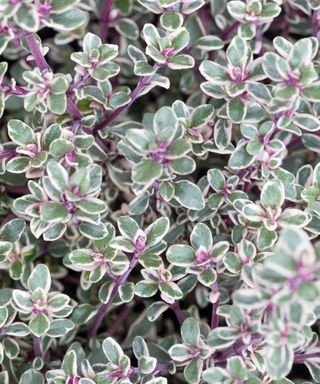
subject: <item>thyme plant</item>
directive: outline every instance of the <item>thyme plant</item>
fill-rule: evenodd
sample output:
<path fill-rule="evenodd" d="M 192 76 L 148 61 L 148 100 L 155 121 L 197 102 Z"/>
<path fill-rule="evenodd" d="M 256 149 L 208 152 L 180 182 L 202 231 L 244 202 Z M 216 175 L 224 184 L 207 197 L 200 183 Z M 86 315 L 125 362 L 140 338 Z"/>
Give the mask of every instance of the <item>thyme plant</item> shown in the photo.
<path fill-rule="evenodd" d="M 320 0 L 0 0 L 0 384 L 261 384 L 320 383 L 320 50 Z"/>

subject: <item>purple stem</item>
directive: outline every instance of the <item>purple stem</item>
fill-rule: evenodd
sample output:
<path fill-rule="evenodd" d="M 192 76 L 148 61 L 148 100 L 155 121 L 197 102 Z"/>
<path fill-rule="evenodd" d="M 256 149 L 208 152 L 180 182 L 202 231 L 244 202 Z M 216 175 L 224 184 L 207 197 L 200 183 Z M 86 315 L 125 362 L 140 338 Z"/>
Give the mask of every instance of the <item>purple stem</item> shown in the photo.
<path fill-rule="evenodd" d="M 48 71 L 52 72 L 51 68 L 46 61 L 41 51 L 40 50 L 34 35 L 28 35 L 27 38 L 28 44 L 32 54 L 35 60 L 36 64 L 41 71 Z M 76 104 L 72 100 L 70 95 L 68 95 L 67 100 L 67 110 L 70 115 L 76 123 L 81 120 L 82 116 Z M 96 138 L 97 143 L 103 150 L 107 150 L 105 146 L 100 139 Z M 75 124 L 73 127 L 73 132 L 74 130 L 75 134 L 79 127 L 79 124 Z M 84 82 L 89 76 L 85 76 L 79 80 L 79 84 L 80 83 Z M 75 87 L 75 83 L 72 89 L 72 91 Z"/>
<path fill-rule="evenodd" d="M 111 0 L 104 0 L 104 3 L 100 19 L 100 23 L 99 36 L 101 38 L 102 42 L 105 42 L 106 41 L 109 25 L 109 19 L 112 8 L 112 5 L 113 1 Z"/>
<path fill-rule="evenodd" d="M 319 29 L 320 17 L 320 11 L 314 11 L 312 15 L 311 22 L 312 35 L 316 37 L 318 36 Z"/>
<path fill-rule="evenodd" d="M 40 339 L 39 337 L 33 336 L 33 343 L 34 353 L 35 357 L 42 357 L 42 353 Z"/>
<path fill-rule="evenodd" d="M 117 278 L 115 282 L 115 285 L 112 291 L 109 299 L 107 303 L 100 304 L 98 311 L 94 317 L 90 327 L 89 326 L 88 335 L 90 338 L 96 336 L 97 332 L 100 327 L 103 320 L 108 310 L 114 299 L 118 293 L 118 288 L 126 282 L 130 274 L 137 264 L 142 251 L 136 251 L 133 256 L 130 262 L 128 270 L 122 275 Z"/>
<path fill-rule="evenodd" d="M 41 51 L 34 35 L 30 34 L 25 37 L 29 46 L 32 56 L 33 56 L 37 66 L 41 72 L 47 71 L 51 71 L 50 67 Z"/>
<path fill-rule="evenodd" d="M 223 40 L 227 40 L 228 36 L 236 29 L 237 29 L 240 24 L 238 21 L 235 21 L 229 26 L 223 30 L 220 34 L 220 38 Z"/>
<path fill-rule="evenodd" d="M 22 195 L 29 194 L 30 192 L 27 186 L 20 186 L 8 185 L 4 185 L 6 192 L 11 193 L 21 194 Z"/>
<path fill-rule="evenodd" d="M 294 363 L 300 364 L 298 363 L 303 363 L 307 360 L 316 358 L 319 359 L 320 359 L 320 352 L 316 352 L 314 353 L 304 354 L 300 353 L 295 355 L 294 359 Z"/>
<path fill-rule="evenodd" d="M 218 351 L 213 353 L 212 357 L 214 358 L 215 363 L 225 363 L 228 359 L 229 358 L 233 356 L 237 356 L 241 355 L 242 351 L 249 347 L 249 346 L 254 344 L 263 340 L 263 336 L 257 333 L 252 335 L 251 341 L 249 344 L 245 344 L 242 340 L 243 339 L 238 339 L 234 344 L 223 351 Z"/>
<path fill-rule="evenodd" d="M 35 60 L 37 66 L 40 70 L 41 72 L 48 71 L 52 72 L 52 71 L 50 67 L 42 53 L 35 38 L 33 34 L 29 34 L 26 38 L 31 52 Z M 74 120 L 80 120 L 82 116 L 77 107 L 73 102 L 69 96 L 67 99 L 67 108 L 68 112 Z"/>
<path fill-rule="evenodd" d="M 294 137 L 292 141 L 286 146 L 288 150 L 290 150 L 298 146 L 302 143 L 302 140 L 300 136 L 295 136 L 297 137 Z"/>
<path fill-rule="evenodd" d="M 175 301 L 174 303 L 170 305 L 170 308 L 173 310 L 180 325 L 184 322 L 185 318 L 185 317 L 180 307 L 180 305 L 178 301 Z"/>
<path fill-rule="evenodd" d="M 132 105 L 134 101 L 138 98 L 143 90 L 149 83 L 153 76 L 154 75 L 149 75 L 151 76 L 143 76 L 131 94 L 131 101 L 127 104 L 120 107 L 114 110 L 112 113 L 99 123 L 98 123 L 94 129 L 94 132 L 97 132 L 110 124 L 119 116 Z M 154 67 L 156 71 L 159 67 L 160 66 L 156 65 Z"/>
<path fill-rule="evenodd" d="M 219 305 L 220 299 L 219 301 L 219 297 L 215 303 L 213 303 L 212 310 L 211 325 L 211 329 L 213 329 L 217 327 L 219 322 L 219 317 L 217 313 L 217 312 Z M 212 286 L 212 291 L 213 293 L 217 293 L 218 291 L 218 284 L 216 281 Z"/>
<path fill-rule="evenodd" d="M 67 110 L 69 114 L 70 114 L 74 121 L 78 121 L 81 120 L 82 116 L 78 108 L 74 102 L 72 101 L 70 97 L 68 97 L 67 100 Z"/>
<path fill-rule="evenodd" d="M 29 93 L 29 92 L 30 91 L 25 88 L 20 86 L 16 86 L 13 88 L 9 85 L 0 84 L 0 90 L 9 95 L 18 96 L 23 96 Z"/>
<path fill-rule="evenodd" d="M 69 87 L 68 91 L 68 95 L 72 93 L 75 89 L 77 89 L 81 86 L 88 80 L 90 76 L 89 72 L 87 72 L 82 76 L 75 82 Z"/>

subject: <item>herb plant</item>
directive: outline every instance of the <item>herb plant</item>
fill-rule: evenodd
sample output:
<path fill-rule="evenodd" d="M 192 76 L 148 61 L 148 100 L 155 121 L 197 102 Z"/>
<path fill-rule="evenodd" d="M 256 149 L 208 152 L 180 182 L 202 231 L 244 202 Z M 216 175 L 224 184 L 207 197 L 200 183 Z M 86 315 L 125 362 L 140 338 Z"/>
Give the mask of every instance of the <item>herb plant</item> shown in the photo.
<path fill-rule="evenodd" d="M 320 383 L 320 38 L 320 0 L 0 0 L 0 384 L 261 384 Z"/>

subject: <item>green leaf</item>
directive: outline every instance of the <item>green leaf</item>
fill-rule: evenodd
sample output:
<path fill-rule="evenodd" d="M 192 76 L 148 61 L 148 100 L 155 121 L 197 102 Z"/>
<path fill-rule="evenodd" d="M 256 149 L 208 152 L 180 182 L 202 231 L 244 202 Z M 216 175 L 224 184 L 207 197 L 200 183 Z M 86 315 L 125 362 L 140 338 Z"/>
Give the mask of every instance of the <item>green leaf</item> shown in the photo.
<path fill-rule="evenodd" d="M 27 4 L 22 4 L 17 10 L 15 17 L 19 26 L 20 27 L 30 32 L 36 32 L 39 28 L 39 22 L 40 22 L 38 13 L 37 12 L 36 8 Z"/>
<path fill-rule="evenodd" d="M 82 222 L 79 228 L 80 233 L 87 237 L 87 238 L 96 240 L 97 239 L 103 239 L 107 234 L 107 230 L 105 224 L 101 223 L 97 224 L 88 223 Z"/>
<path fill-rule="evenodd" d="M 69 376 L 72 376 L 77 374 L 77 356 L 75 351 L 74 350 L 71 350 L 67 351 L 63 359 L 62 365 L 61 367 L 65 373 Z"/>
<path fill-rule="evenodd" d="M 12 140 L 17 144 L 22 145 L 33 144 L 35 141 L 34 133 L 30 127 L 22 121 L 13 119 L 14 120 L 9 120 L 8 125 L 8 134 L 11 139 Z"/>
<path fill-rule="evenodd" d="M 306 282 L 304 283 L 303 283 L 299 286 L 298 293 L 301 298 L 309 302 L 315 301 L 319 296 L 319 292 L 316 286 L 313 282 Z"/>
<path fill-rule="evenodd" d="M 236 124 L 240 124 L 243 120 L 246 114 L 247 107 L 245 103 L 240 97 L 238 97 L 231 99 L 227 104 L 227 112 L 228 116 L 232 122 Z"/>
<path fill-rule="evenodd" d="M 247 11 L 246 4 L 241 1 L 229 1 L 227 5 L 227 9 L 229 13 L 233 18 L 237 19 L 239 18 L 243 19 L 246 15 Z"/>
<path fill-rule="evenodd" d="M 200 189 L 198 186 L 186 180 L 182 180 L 175 183 L 175 192 L 174 196 L 177 201 L 184 207 L 190 209 L 196 210 L 200 210 L 205 207 L 205 203 L 204 198 Z"/>
<path fill-rule="evenodd" d="M 95 314 L 94 306 L 93 306 L 89 304 L 80 304 L 73 310 L 71 319 L 73 323 L 77 325 L 86 324 Z"/>
<path fill-rule="evenodd" d="M 23 232 L 24 232 L 26 225 L 24 220 L 17 218 L 9 221 L 3 224 L 0 230 L 0 234 L 1 240 L 2 240 L 13 243 L 17 241 L 20 237 Z"/>
<path fill-rule="evenodd" d="M 129 238 L 133 240 L 135 238 L 136 234 L 139 229 L 139 227 L 136 221 L 135 220 L 128 216 L 120 216 L 117 221 L 117 223 L 120 233 L 124 236 Z"/>
<path fill-rule="evenodd" d="M 226 267 L 230 272 L 235 273 L 239 273 L 241 269 L 242 264 L 236 254 L 237 253 L 231 252 L 229 252 L 224 256 L 223 261 L 223 262 Z"/>
<path fill-rule="evenodd" d="M 232 356 L 228 361 L 227 365 L 229 373 L 230 373 L 232 377 L 239 380 L 240 381 L 246 380 L 247 370 L 242 358 L 238 356 Z"/>
<path fill-rule="evenodd" d="M 248 48 L 246 44 L 245 40 L 238 36 L 237 36 L 232 39 L 232 40 L 227 49 L 226 53 L 228 61 L 234 66 L 236 67 L 240 67 L 244 66 L 247 58 L 248 52 Z"/>
<path fill-rule="evenodd" d="M 208 52 L 216 50 L 223 48 L 224 44 L 224 43 L 219 37 L 212 35 L 201 36 L 197 41 L 196 40 L 195 47 L 203 51 Z"/>
<path fill-rule="evenodd" d="M 146 184 L 146 187 L 150 185 L 161 176 L 162 170 L 162 168 L 160 164 L 151 159 L 146 159 L 141 162 L 133 168 L 132 173 L 132 180 L 137 183 L 140 184 Z"/>
<path fill-rule="evenodd" d="M 269 230 L 265 228 L 261 228 L 258 232 L 257 239 L 257 247 L 261 250 L 267 249 L 273 246 L 278 238 L 277 233 L 276 231 Z"/>
<path fill-rule="evenodd" d="M 73 322 L 67 319 L 56 319 L 58 320 L 53 320 L 50 325 L 50 327 L 47 333 L 48 336 L 53 338 L 56 337 L 61 337 L 65 335 L 74 328 L 74 326 Z"/>
<path fill-rule="evenodd" d="M 281 207 L 284 202 L 285 198 L 285 192 L 283 184 L 278 180 L 274 180 L 268 181 L 264 186 L 261 192 L 261 199 L 262 205 L 266 208 L 276 208 Z"/>
<path fill-rule="evenodd" d="M 184 376 L 186 380 L 189 384 L 198 384 L 200 380 L 202 373 L 203 361 L 199 359 L 195 359 L 188 363 L 184 369 Z"/>
<path fill-rule="evenodd" d="M 52 27 L 64 31 L 70 31 L 80 27 L 85 21 L 86 19 L 86 14 L 82 11 L 78 9 L 75 8 L 58 14 L 52 14 L 49 19 L 49 22 Z"/>
<path fill-rule="evenodd" d="M 211 186 L 215 191 L 222 191 L 225 185 L 225 179 L 224 175 L 221 170 L 215 169 L 210 169 L 208 172 L 208 179 L 209 183 Z"/>
<path fill-rule="evenodd" d="M 254 161 L 254 157 L 251 156 L 246 150 L 246 142 L 240 142 L 237 147 L 233 152 L 229 160 L 228 164 L 230 168 L 235 169 L 242 169 L 247 167 Z"/>
<path fill-rule="evenodd" d="M 93 198 L 91 198 L 87 200 L 80 200 L 82 201 L 76 203 L 77 207 L 83 211 L 84 212 L 94 214 L 100 214 L 106 211 L 107 210 L 107 206 L 105 202 L 99 199 Z"/>
<path fill-rule="evenodd" d="M 31 297 L 29 293 L 21 290 L 13 290 L 12 297 L 15 305 L 18 309 L 19 310 L 24 313 L 30 313 L 32 310 L 32 304 Z"/>
<path fill-rule="evenodd" d="M 199 127 L 200 127 L 208 122 L 212 116 L 214 111 L 214 109 L 212 105 L 206 104 L 208 105 L 202 105 L 194 109 L 191 116 L 191 122 L 190 124 L 192 128 Z"/>
<path fill-rule="evenodd" d="M 170 69 L 176 70 L 192 68 L 194 66 L 195 62 L 194 58 L 192 56 L 188 55 L 181 54 L 173 57 L 168 60 L 167 65 Z"/>
<path fill-rule="evenodd" d="M 175 265 L 185 267 L 183 266 L 188 266 L 193 263 L 196 259 L 196 256 L 194 250 L 188 245 L 173 245 L 168 249 L 166 257 L 168 261 L 173 264 Z"/>
<path fill-rule="evenodd" d="M 291 370 L 293 364 L 294 356 L 293 350 L 287 345 L 282 345 L 277 347 L 271 348 L 266 355 L 265 362 L 267 371 L 270 377 L 275 380 L 280 379 L 287 376 Z"/>
<path fill-rule="evenodd" d="M 50 81 L 49 86 L 48 86 L 51 92 L 52 93 L 57 95 L 60 94 L 60 95 L 65 93 L 67 91 L 68 87 L 68 82 L 66 77 L 60 74 L 58 74 Z"/>
<path fill-rule="evenodd" d="M 121 285 L 120 286 L 118 290 L 119 296 L 122 301 L 122 302 L 127 303 L 132 301 L 133 300 L 134 292 L 134 284 L 129 282 L 126 283 Z"/>
<path fill-rule="evenodd" d="M 167 296 L 172 300 L 178 300 L 182 299 L 183 295 L 183 294 L 178 285 L 171 281 L 172 282 L 160 282 L 159 287 L 160 291 Z"/>
<path fill-rule="evenodd" d="M 49 150 L 50 154 L 55 157 L 61 157 L 70 152 L 74 149 L 74 145 L 69 141 L 63 138 L 58 138 L 50 143 Z"/>
<path fill-rule="evenodd" d="M 67 99 L 65 94 L 54 94 L 52 93 L 48 95 L 47 101 L 49 110 L 53 113 L 60 115 L 66 112 L 67 104 Z"/>
<path fill-rule="evenodd" d="M 205 248 L 207 250 L 211 250 L 213 244 L 212 235 L 211 231 L 208 226 L 202 223 L 197 223 L 193 229 L 191 233 L 190 240 L 192 245 L 195 249 L 199 249 L 201 247 Z"/>
<path fill-rule="evenodd" d="M 171 12 L 166 12 L 161 15 L 160 20 L 162 27 L 170 31 L 173 31 L 179 28 L 183 23 L 183 17 L 180 13 L 173 11 L 169 11 Z"/>
<path fill-rule="evenodd" d="M 115 27 L 118 32 L 125 37 L 130 40 L 134 40 L 138 39 L 139 35 L 139 30 L 137 25 L 133 20 L 126 18 L 125 18 L 117 22 Z"/>
<path fill-rule="evenodd" d="M 229 78 L 229 77 L 225 69 L 225 68 L 218 64 L 211 61 L 206 60 L 201 63 L 201 64 L 199 68 L 200 72 L 205 78 L 207 80 L 213 83 L 219 84 L 223 84 L 230 79 Z"/>
<path fill-rule="evenodd" d="M 27 281 L 28 287 L 31 292 L 35 292 L 34 291 L 39 288 L 43 289 L 46 293 L 48 293 L 51 285 L 51 277 L 50 272 L 48 268 L 45 264 L 38 264 L 33 270 Z"/>
<path fill-rule="evenodd" d="M 62 203 L 52 202 L 54 201 L 50 201 L 43 204 L 40 211 L 40 217 L 43 221 L 52 223 L 57 222 L 65 222 L 69 220 L 69 214 L 67 209 Z"/>
<path fill-rule="evenodd" d="M 154 130 L 159 140 L 164 142 L 168 140 L 172 137 L 174 133 L 174 129 L 178 123 L 177 118 L 172 109 L 168 107 L 162 107 L 155 113 L 154 120 Z"/>
<path fill-rule="evenodd" d="M 147 236 L 147 240 L 146 242 L 147 246 L 152 246 L 160 242 L 165 235 L 166 235 L 168 231 L 170 226 L 170 222 L 168 218 L 163 217 L 158 219 L 152 224 L 147 228 L 145 232 Z"/>
<path fill-rule="evenodd" d="M 302 95 L 309 101 L 315 102 L 319 102 L 320 100 L 320 82 L 317 82 L 315 83 L 304 87 L 302 91 Z"/>
<path fill-rule="evenodd" d="M 190 39 L 190 37 L 189 33 L 186 28 L 181 28 L 173 33 L 173 38 L 171 41 L 172 47 L 175 51 L 177 53 L 184 49 L 188 44 Z"/>
<path fill-rule="evenodd" d="M 310 60 L 311 60 L 312 50 L 312 43 L 311 39 L 307 38 L 306 38 L 298 40 L 294 45 L 293 48 L 290 53 L 289 60 L 289 64 L 291 68 L 298 68 L 302 66 L 304 64 L 308 65 Z"/>
<path fill-rule="evenodd" d="M 46 334 L 50 327 L 50 322 L 47 316 L 43 314 L 37 314 L 35 317 L 30 320 L 29 324 L 29 328 L 32 334 L 38 337 L 40 337 Z"/>
<path fill-rule="evenodd" d="M 157 283 L 149 281 L 139 281 L 135 286 L 135 294 L 141 297 L 145 297 L 146 298 L 151 297 L 155 295 L 158 289 L 158 287 Z"/>
<path fill-rule="evenodd" d="M 186 319 L 183 323 L 181 327 L 181 333 L 183 341 L 188 344 L 195 347 L 198 346 L 200 339 L 200 330 L 198 322 L 193 318 L 192 319 L 191 317 Z"/>
<path fill-rule="evenodd" d="M 98 49 L 102 44 L 100 37 L 92 33 L 89 32 L 84 36 L 83 41 L 83 50 L 85 54 L 89 55 L 92 49 Z"/>
<path fill-rule="evenodd" d="M 19 384 L 31 384 L 29 383 L 36 384 L 44 384 L 44 378 L 42 374 L 33 369 L 29 369 L 24 372 L 23 373 L 20 378 Z M 0 381 L 1 383 L 1 379 Z"/>
<path fill-rule="evenodd" d="M 211 367 L 213 368 L 209 368 L 204 371 L 202 376 L 205 381 L 209 384 L 215 384 L 223 382 L 223 381 L 228 379 L 228 374 L 223 368 L 217 367 Z"/>
<path fill-rule="evenodd" d="M 110 362 L 119 366 L 121 363 L 121 359 L 124 354 L 120 346 L 113 338 L 109 337 L 108 338 L 104 340 L 102 344 L 103 352 Z"/>
<path fill-rule="evenodd" d="M 68 183 L 68 175 L 67 171 L 63 168 L 61 164 L 53 160 L 48 163 L 47 168 L 47 173 L 53 186 L 59 191 L 63 192 L 66 190 Z"/>

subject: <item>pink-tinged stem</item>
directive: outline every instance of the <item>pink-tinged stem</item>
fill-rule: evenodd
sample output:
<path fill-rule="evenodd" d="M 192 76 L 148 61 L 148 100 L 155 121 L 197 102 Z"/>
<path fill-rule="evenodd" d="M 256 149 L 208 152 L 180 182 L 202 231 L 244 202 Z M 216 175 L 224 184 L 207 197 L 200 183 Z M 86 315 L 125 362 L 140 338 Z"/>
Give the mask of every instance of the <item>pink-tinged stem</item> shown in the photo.
<path fill-rule="evenodd" d="M 220 34 L 220 38 L 223 40 L 227 40 L 227 39 L 232 32 L 237 29 L 240 24 L 238 21 L 235 21 L 229 26 L 223 30 Z"/>
<path fill-rule="evenodd" d="M 100 19 L 100 23 L 99 36 L 101 38 L 102 42 L 105 42 L 106 41 L 109 25 L 110 14 L 112 9 L 112 5 L 113 1 L 111 0 L 104 0 L 104 3 Z"/>
<path fill-rule="evenodd" d="M 68 112 L 75 121 L 80 120 L 81 120 L 82 116 L 76 104 L 68 97 L 67 100 L 67 110 Z"/>
<path fill-rule="evenodd" d="M 180 305 L 178 301 L 175 301 L 174 303 L 170 305 L 170 307 L 174 312 L 179 323 L 180 324 L 184 323 L 185 317 L 180 307 Z"/>
<path fill-rule="evenodd" d="M 34 353 L 35 357 L 42 357 L 42 353 L 40 339 L 39 337 L 34 336 L 33 339 L 33 343 Z"/>
<path fill-rule="evenodd" d="M 95 126 L 94 132 L 97 132 L 111 124 L 114 120 L 130 107 L 133 103 L 140 95 L 144 89 L 149 83 L 152 78 L 153 75 L 148 76 L 143 76 L 131 94 L 131 101 L 127 104 L 120 107 L 114 110 L 112 113 L 99 123 Z M 156 71 L 159 67 L 160 66 L 156 65 L 154 67 Z"/>
<path fill-rule="evenodd" d="M 219 317 L 217 313 L 217 312 L 219 305 L 219 297 L 215 303 L 213 303 L 212 310 L 211 325 L 211 329 L 213 329 L 217 327 L 219 322 Z M 215 295 L 218 291 L 218 284 L 216 281 L 212 286 L 212 291 Z"/>
<path fill-rule="evenodd" d="M 294 363 L 300 364 L 298 363 L 304 363 L 306 361 L 313 359 L 318 359 L 320 362 L 320 352 L 315 352 L 315 353 L 297 354 L 296 353 L 294 359 Z"/>
<path fill-rule="evenodd" d="M 32 56 L 33 56 L 37 66 L 41 72 L 47 71 L 51 71 L 50 67 L 41 51 L 39 46 L 34 35 L 30 34 L 25 37 L 29 46 Z"/>
<path fill-rule="evenodd" d="M 320 25 L 320 11 L 314 11 L 312 15 L 311 22 L 312 35 L 316 37 L 318 36 Z"/>
<path fill-rule="evenodd" d="M 15 96 L 23 96 L 29 93 L 29 90 L 25 88 L 20 86 L 16 86 L 13 88 L 12 86 L 3 84 L 0 84 L 0 90 L 4 92 L 5 94 Z"/>
<path fill-rule="evenodd" d="M 11 193 L 19 194 L 23 195 L 31 193 L 30 192 L 28 186 L 20 186 L 8 185 L 4 185 L 6 192 Z"/>
<path fill-rule="evenodd" d="M 252 335 L 251 340 L 249 344 L 245 344 L 242 340 L 243 339 L 238 339 L 234 344 L 223 351 L 218 351 L 214 352 L 212 356 L 216 364 L 217 363 L 225 363 L 230 357 L 235 356 L 240 356 L 244 350 L 251 346 L 252 345 L 259 343 L 263 340 L 263 336 L 257 333 Z"/>
<path fill-rule="evenodd" d="M 294 137 L 292 141 L 285 147 L 289 150 L 293 149 L 301 144 L 302 144 L 302 140 L 300 136 L 295 136 L 297 137 Z"/>
<path fill-rule="evenodd" d="M 128 270 L 124 274 L 120 276 L 116 279 L 114 288 L 113 289 L 108 302 L 101 304 L 96 315 L 94 317 L 88 331 L 88 337 L 95 337 L 108 310 L 114 299 L 118 293 L 118 288 L 126 282 L 130 274 L 137 264 L 141 253 L 136 251 L 133 256 L 130 262 Z"/>
<path fill-rule="evenodd" d="M 48 71 L 52 72 L 51 68 L 46 61 L 38 45 L 34 35 L 28 35 L 27 40 L 29 47 L 34 58 L 37 66 L 41 71 Z M 79 127 L 78 122 L 81 120 L 82 116 L 76 104 L 72 100 L 70 95 L 68 95 L 67 100 L 67 110 L 70 115 L 76 124 L 74 124 L 73 129 L 75 133 Z M 96 137 L 96 142 L 104 151 L 106 148 L 100 139 Z M 82 83 L 87 80 L 88 76 L 85 76 L 78 81 Z M 74 90 L 75 84 L 72 89 Z"/>

